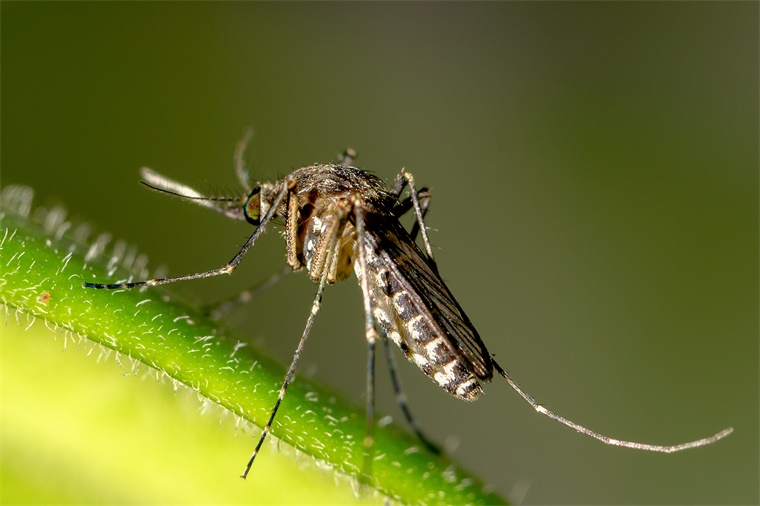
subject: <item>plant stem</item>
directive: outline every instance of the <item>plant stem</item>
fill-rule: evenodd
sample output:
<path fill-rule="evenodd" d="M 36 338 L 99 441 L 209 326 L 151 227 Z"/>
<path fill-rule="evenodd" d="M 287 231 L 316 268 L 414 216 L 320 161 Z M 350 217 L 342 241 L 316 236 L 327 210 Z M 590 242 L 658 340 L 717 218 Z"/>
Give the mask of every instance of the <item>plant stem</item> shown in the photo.
<path fill-rule="evenodd" d="M 66 329 L 159 371 L 240 417 L 260 427 L 266 422 L 284 375 L 284 368 L 245 343 L 243 339 L 197 310 L 171 298 L 161 289 L 114 291 L 84 289 L 82 282 L 122 279 L 130 277 L 129 266 L 135 276 L 144 275 L 144 269 L 135 268 L 137 261 L 133 251 L 119 246 L 109 255 L 74 238 L 84 234 L 74 226 L 69 233 L 61 210 L 52 210 L 38 223 L 28 217 L 29 204 L 19 204 L 18 188 L 6 188 L 0 219 L 0 302 L 7 307 L 46 321 L 49 326 Z M 501 498 L 484 490 L 481 482 L 460 469 L 447 458 L 430 453 L 416 439 L 393 424 L 376 428 L 374 460 L 371 477 L 362 476 L 364 423 L 363 410 L 351 406 L 327 388 L 300 377 L 291 385 L 272 428 L 273 435 L 332 469 L 363 484 L 360 488 L 406 504 L 461 503 L 492 504 L 504 502 Z M 186 452 L 203 451 L 188 444 Z M 267 463 L 256 461 L 253 471 Z"/>

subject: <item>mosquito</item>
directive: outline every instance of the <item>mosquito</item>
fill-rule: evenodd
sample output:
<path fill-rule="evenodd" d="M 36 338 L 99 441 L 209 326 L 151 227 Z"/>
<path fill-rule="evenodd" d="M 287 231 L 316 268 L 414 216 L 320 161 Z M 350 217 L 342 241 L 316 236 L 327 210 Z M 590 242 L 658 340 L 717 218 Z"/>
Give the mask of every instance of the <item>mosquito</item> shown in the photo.
<path fill-rule="evenodd" d="M 231 274 L 271 221 L 278 219 L 284 222 L 286 261 L 292 271 L 305 270 L 317 287 L 310 314 L 266 424 L 241 477 L 246 478 L 268 434 L 289 385 L 321 304 L 325 286 L 348 278 L 352 271 L 356 274 L 362 293 L 364 324 L 367 349 L 365 457 L 371 453 L 374 442 L 374 383 L 376 346 L 379 340 L 387 347 L 390 340 L 428 377 L 458 400 L 473 401 L 483 395 L 483 384 L 491 381 L 497 372 L 527 402 L 538 412 L 585 435 L 610 445 L 654 452 L 671 453 L 712 444 L 730 434 L 734 428 L 728 428 L 712 436 L 676 445 L 659 445 L 619 440 L 595 432 L 557 414 L 540 404 L 517 383 L 488 350 L 468 317 L 440 276 L 425 225 L 425 218 L 431 195 L 425 188 L 418 189 L 412 174 L 402 169 L 389 189 L 378 176 L 352 166 L 355 152 L 347 151 L 339 163 L 316 164 L 300 168 L 279 180 L 251 185 L 243 159 L 244 149 L 250 137 L 250 132 L 239 142 L 235 152 L 235 171 L 245 193 L 239 198 L 211 198 L 147 168 L 141 170 L 143 184 L 157 191 L 178 196 L 237 220 L 246 221 L 256 229 L 230 261 L 220 268 L 182 276 L 112 284 L 84 283 L 84 287 L 98 289 L 131 289 Z M 411 428 L 424 444 L 435 451 L 436 447 L 423 434 L 412 417 L 400 388 L 393 363 L 389 358 L 392 380 L 398 403 Z M 406 230 L 399 219 L 409 211 L 413 212 L 415 221 L 410 232 Z M 421 235 L 422 249 L 415 241 Z"/>

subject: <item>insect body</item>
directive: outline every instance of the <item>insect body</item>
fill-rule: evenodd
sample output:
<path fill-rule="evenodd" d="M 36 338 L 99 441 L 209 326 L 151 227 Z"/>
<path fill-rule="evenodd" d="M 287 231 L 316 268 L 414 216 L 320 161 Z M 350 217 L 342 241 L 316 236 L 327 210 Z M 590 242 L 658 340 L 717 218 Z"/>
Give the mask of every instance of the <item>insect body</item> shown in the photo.
<path fill-rule="evenodd" d="M 491 380 L 493 370 L 488 351 L 463 311 L 441 279 L 432 258 L 425 256 L 395 216 L 399 195 L 387 190 L 383 181 L 371 174 L 352 167 L 334 164 L 311 166 L 297 170 L 289 176 L 293 189 L 283 201 L 277 214 L 286 218 L 287 262 L 295 270 L 305 267 L 311 279 L 318 283 L 324 275 L 328 284 L 348 277 L 352 266 L 362 287 L 367 286 L 363 297 L 368 298 L 372 316 L 382 329 L 424 373 L 453 395 L 471 401 L 483 392 L 479 380 Z M 276 185 L 262 186 L 262 202 L 278 192 Z M 364 230 L 361 240 L 357 236 L 357 214 L 364 221 Z M 409 183 L 411 176 L 404 173 L 399 180 Z"/>
<path fill-rule="evenodd" d="M 412 175 L 402 170 L 391 190 L 376 176 L 351 166 L 352 154 L 348 152 L 341 164 L 318 164 L 298 169 L 276 183 L 263 183 L 251 188 L 242 162 L 243 140 L 236 153 L 238 176 L 247 193 L 239 199 L 214 199 L 205 197 L 191 188 L 146 169 L 142 171 L 145 184 L 157 190 L 183 197 L 235 219 L 247 221 L 257 227 L 239 252 L 224 267 L 184 276 L 114 284 L 85 283 L 85 287 L 101 289 L 128 289 L 231 273 L 271 220 L 279 218 L 285 222 L 286 260 L 293 270 L 305 269 L 311 279 L 318 284 L 317 292 L 301 338 L 267 423 L 242 477 L 247 475 L 276 415 L 279 406 L 294 375 L 297 363 L 320 305 L 325 285 L 347 278 L 354 269 L 362 291 L 366 340 L 368 347 L 366 456 L 371 453 L 374 416 L 374 370 L 375 346 L 378 339 L 393 341 L 419 369 L 453 396 L 465 400 L 476 400 L 483 392 L 483 383 L 491 381 L 495 370 L 537 411 L 576 430 L 607 444 L 651 451 L 669 453 L 712 443 L 731 433 L 731 428 L 707 438 L 672 446 L 663 446 L 617 440 L 601 435 L 556 414 L 539 404 L 516 383 L 491 355 L 461 307 L 440 277 L 427 235 L 424 220 L 430 194 L 424 189 L 417 190 Z M 411 210 L 415 213 L 415 224 L 409 233 L 402 225 L 398 217 Z M 399 402 L 412 427 L 426 445 L 430 445 L 413 422 L 405 403 Z M 424 251 L 414 242 L 418 233 L 422 236 Z M 407 186 L 410 197 L 400 199 Z M 391 369 L 397 394 L 399 387 Z M 383 330 L 378 334 L 375 323 Z"/>

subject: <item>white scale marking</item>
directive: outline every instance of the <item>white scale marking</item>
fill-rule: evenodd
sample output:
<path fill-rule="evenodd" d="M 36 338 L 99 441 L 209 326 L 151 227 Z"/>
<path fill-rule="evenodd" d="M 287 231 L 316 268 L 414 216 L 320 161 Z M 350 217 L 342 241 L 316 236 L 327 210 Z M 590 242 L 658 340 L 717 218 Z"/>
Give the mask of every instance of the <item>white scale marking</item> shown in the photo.
<path fill-rule="evenodd" d="M 477 385 L 477 381 L 472 376 L 464 382 L 459 385 L 456 389 L 456 393 L 461 397 L 465 397 L 470 389 L 476 385 Z"/>
<path fill-rule="evenodd" d="M 436 372 L 434 376 L 435 381 L 440 385 L 444 387 L 453 382 L 457 378 L 453 372 L 454 367 L 458 364 L 456 360 L 453 360 L 447 364 L 443 367 L 443 371 Z"/>
<path fill-rule="evenodd" d="M 375 277 L 376 283 L 380 286 L 384 287 L 386 283 L 387 277 L 386 279 L 386 275 L 388 271 L 384 269 L 383 269 L 381 270 L 380 270 L 375 273 Z"/>
<path fill-rule="evenodd" d="M 377 321 L 383 325 L 390 326 L 390 321 L 386 313 L 383 309 L 379 307 L 375 307 L 373 311 L 373 315 Z"/>
<path fill-rule="evenodd" d="M 429 356 L 439 356 L 441 355 L 438 350 L 441 346 L 443 342 L 441 338 L 437 338 L 425 345 L 426 350 Z"/>
<path fill-rule="evenodd" d="M 406 292 L 398 291 L 393 296 L 393 303 L 394 307 L 399 315 L 409 311 L 408 306 L 409 298 Z"/>
<path fill-rule="evenodd" d="M 422 368 L 428 366 L 429 362 L 426 356 L 422 354 L 416 353 L 414 353 L 412 358 L 413 358 L 414 363 L 420 368 Z"/>
<path fill-rule="evenodd" d="M 421 314 L 417 314 L 412 318 L 408 321 L 407 326 L 410 332 L 413 339 L 420 341 L 424 339 L 424 334 L 420 330 L 417 325 L 423 318 Z"/>

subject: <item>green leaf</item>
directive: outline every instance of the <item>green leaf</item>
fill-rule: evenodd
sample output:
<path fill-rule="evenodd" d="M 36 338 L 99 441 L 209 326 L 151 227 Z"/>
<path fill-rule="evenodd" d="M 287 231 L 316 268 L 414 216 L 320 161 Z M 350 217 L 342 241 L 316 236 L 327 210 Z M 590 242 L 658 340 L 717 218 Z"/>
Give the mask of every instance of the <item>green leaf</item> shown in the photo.
<path fill-rule="evenodd" d="M 82 282 L 148 277 L 144 259 L 120 242 L 106 253 L 106 235 L 87 240 L 87 228 L 67 223 L 63 209 L 39 210 L 30 218 L 31 190 L 19 186 L 3 189 L 0 217 L 0 302 L 6 306 L 8 324 L 2 335 L 4 393 L 11 391 L 18 402 L 3 407 L 4 461 L 12 454 L 17 466 L 4 466 L 3 478 L 20 484 L 14 492 L 4 491 L 4 499 L 20 501 L 29 494 L 48 502 L 104 501 L 120 497 L 131 502 L 155 501 L 158 496 L 174 503 L 191 496 L 194 501 L 225 502 L 224 493 L 233 491 L 242 497 L 264 499 L 262 488 L 272 487 L 276 498 L 291 502 L 343 502 L 356 491 L 360 499 L 378 501 L 387 498 L 406 504 L 501 504 L 504 500 L 484 489 L 483 484 L 443 456 L 431 454 L 412 436 L 394 424 L 376 428 L 371 478 L 363 474 L 364 414 L 328 388 L 299 377 L 292 383 L 271 430 L 282 446 L 297 449 L 282 452 L 279 459 L 268 452 L 256 459 L 248 485 L 237 477 L 256 440 L 242 437 L 223 444 L 225 478 L 211 478 L 216 471 L 217 443 L 203 439 L 197 442 L 184 425 L 207 423 L 210 418 L 191 414 L 180 429 L 160 427 L 166 404 L 180 410 L 173 393 L 169 399 L 162 397 L 166 390 L 137 385 L 138 398 L 121 397 L 125 379 L 113 374 L 87 374 L 74 380 L 77 403 L 69 403 L 72 412 L 99 413 L 97 419 L 57 426 L 45 413 L 71 413 L 46 391 L 66 382 L 87 366 L 66 367 L 71 356 L 51 355 L 41 347 L 25 351 L 21 348 L 39 345 L 41 326 L 35 325 L 36 333 L 18 334 L 36 318 L 44 321 L 44 325 L 87 350 L 115 350 L 119 369 L 130 374 L 143 363 L 176 385 L 185 385 L 235 420 L 247 420 L 261 428 L 267 421 L 286 370 L 246 343 L 245 339 L 159 289 L 111 291 L 84 289 Z M 129 484 L 116 480 L 124 490 L 105 492 L 97 488 L 73 491 L 62 483 L 35 476 L 22 480 L 38 461 L 56 457 L 62 474 L 79 475 L 93 461 L 92 477 L 117 460 L 125 465 L 110 472 L 119 472 Z M 88 433 L 94 436 L 102 426 L 120 427 L 120 436 L 134 443 L 132 456 L 84 452 L 78 459 L 66 459 L 87 446 Z M 178 447 L 172 450 L 168 462 L 199 470 L 198 474 L 173 481 L 173 470 L 147 464 L 167 457 L 160 443 L 182 434 Z M 282 465 L 278 476 L 261 480 L 270 467 Z M 31 431 L 7 434 L 8 423 Z M 319 490 L 314 483 L 326 474 L 332 478 Z M 336 477 L 346 477 L 342 493 L 333 482 Z M 141 417 L 154 416 L 148 424 L 139 425 Z M 42 482 L 48 483 L 48 492 L 42 492 Z M 155 478 L 145 485 L 146 474 Z"/>

